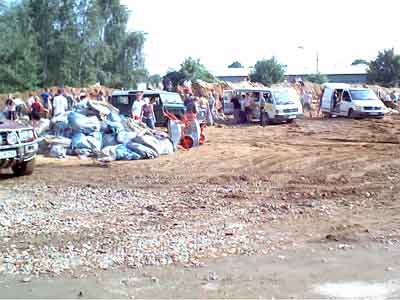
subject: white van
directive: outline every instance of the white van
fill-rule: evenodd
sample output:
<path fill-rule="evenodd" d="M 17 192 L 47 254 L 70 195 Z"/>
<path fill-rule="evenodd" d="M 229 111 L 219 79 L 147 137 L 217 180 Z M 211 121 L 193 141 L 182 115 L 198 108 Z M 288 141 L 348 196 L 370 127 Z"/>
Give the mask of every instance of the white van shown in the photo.
<path fill-rule="evenodd" d="M 224 104 L 224 114 L 233 114 L 233 105 L 230 100 L 235 96 L 239 99 L 243 96 L 241 95 L 250 94 L 254 101 L 253 110 L 253 119 L 260 120 L 260 100 L 262 95 L 266 103 L 264 113 L 265 119 L 267 123 L 280 122 L 291 122 L 299 116 L 303 114 L 300 98 L 296 91 L 290 88 L 255 88 L 253 89 L 245 89 L 227 90 L 223 92 Z"/>
<path fill-rule="evenodd" d="M 335 84 L 325 84 L 324 91 L 322 96 L 321 111 L 330 116 L 334 115 L 354 118 L 365 117 L 384 117 L 386 112 L 386 108 L 382 101 L 381 101 L 371 89 L 365 88 L 354 88 L 347 84 Z"/>

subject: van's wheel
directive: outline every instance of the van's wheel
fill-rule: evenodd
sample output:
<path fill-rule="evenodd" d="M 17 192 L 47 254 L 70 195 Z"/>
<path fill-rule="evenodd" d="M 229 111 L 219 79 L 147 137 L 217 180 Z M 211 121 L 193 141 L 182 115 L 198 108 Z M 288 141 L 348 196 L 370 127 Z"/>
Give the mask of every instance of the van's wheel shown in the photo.
<path fill-rule="evenodd" d="M 295 119 L 288 119 L 287 122 L 289 124 L 293 123 Z"/>
<path fill-rule="evenodd" d="M 35 163 L 35 159 L 25 162 L 21 162 L 17 163 L 12 167 L 13 173 L 17 176 L 19 176 L 32 175 L 34 170 Z"/>
<path fill-rule="evenodd" d="M 324 119 L 327 119 L 332 117 L 333 116 L 329 113 L 325 112 L 322 113 Z"/>
<path fill-rule="evenodd" d="M 350 108 L 348 112 L 348 117 L 351 118 L 356 118 L 354 116 L 354 112 L 352 108 Z"/>

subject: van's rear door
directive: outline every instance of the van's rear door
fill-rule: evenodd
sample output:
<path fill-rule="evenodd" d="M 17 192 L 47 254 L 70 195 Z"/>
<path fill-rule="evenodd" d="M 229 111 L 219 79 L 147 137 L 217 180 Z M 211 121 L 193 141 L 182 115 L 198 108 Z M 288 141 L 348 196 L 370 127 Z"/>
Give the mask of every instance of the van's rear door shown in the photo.
<path fill-rule="evenodd" d="M 231 100 L 233 96 L 233 90 L 224 90 L 223 93 L 223 108 L 224 114 L 233 114 L 233 105 L 231 102 Z"/>
<path fill-rule="evenodd" d="M 324 90 L 322 98 L 321 111 L 327 112 L 331 112 L 332 110 L 332 102 L 333 90 L 327 87 Z"/>

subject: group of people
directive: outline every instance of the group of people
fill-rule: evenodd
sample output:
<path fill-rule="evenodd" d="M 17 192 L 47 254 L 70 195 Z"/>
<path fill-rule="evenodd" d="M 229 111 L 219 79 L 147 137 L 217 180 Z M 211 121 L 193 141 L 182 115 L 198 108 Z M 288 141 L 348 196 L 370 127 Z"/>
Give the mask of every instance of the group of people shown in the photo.
<path fill-rule="evenodd" d="M 385 94 L 381 91 L 378 91 L 378 96 L 387 107 L 391 108 L 396 109 L 400 98 L 399 94 L 394 91 L 394 90 L 384 95 Z"/>
<path fill-rule="evenodd" d="M 186 108 L 186 114 L 189 119 L 197 118 L 198 114 L 202 111 L 203 113 L 204 120 L 199 120 L 202 121 L 207 122 L 208 125 L 213 125 L 215 121 L 220 117 L 218 116 L 217 101 L 218 97 L 213 89 L 207 94 L 209 95 L 204 95 L 200 97 L 193 96 L 193 93 L 187 88 L 184 95 L 184 104 Z"/>
<path fill-rule="evenodd" d="M 247 94 L 243 94 L 239 97 L 236 96 L 232 97 L 231 102 L 233 106 L 234 118 L 235 123 L 240 124 L 249 123 L 252 119 L 253 109 L 255 102 L 255 96 L 254 94 L 246 93 Z"/>
<path fill-rule="evenodd" d="M 156 102 L 157 101 L 153 98 L 144 98 L 144 92 L 140 92 L 136 94 L 136 98 L 133 102 L 132 104 L 131 111 L 132 119 L 136 121 L 141 121 L 146 124 L 149 128 L 154 129 L 155 127 L 156 121 L 156 117 L 154 111 L 154 106 Z"/>
<path fill-rule="evenodd" d="M 55 117 L 67 111 L 71 110 L 82 101 L 88 100 L 107 101 L 105 93 L 102 89 L 93 89 L 89 91 L 86 89 L 76 89 L 58 88 L 53 90 L 45 89 L 41 93 L 31 92 L 29 93 L 29 97 L 26 102 L 19 98 L 14 97 L 12 94 L 8 95 L 5 105 L 4 111 L 8 120 L 15 120 L 21 117 L 26 113 L 35 128 L 42 117 L 49 118 Z"/>

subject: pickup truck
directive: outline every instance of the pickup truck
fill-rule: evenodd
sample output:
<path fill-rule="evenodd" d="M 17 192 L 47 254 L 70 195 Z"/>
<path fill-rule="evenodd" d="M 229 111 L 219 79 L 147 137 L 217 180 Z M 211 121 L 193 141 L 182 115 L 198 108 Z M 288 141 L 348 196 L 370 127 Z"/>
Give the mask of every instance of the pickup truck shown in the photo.
<path fill-rule="evenodd" d="M 36 135 L 32 127 L 28 125 L 21 125 L 15 122 L 6 120 L 0 120 L 0 169 L 5 168 L 11 168 L 15 175 L 20 176 L 33 174 L 35 160 L 38 150 L 38 145 Z"/>

